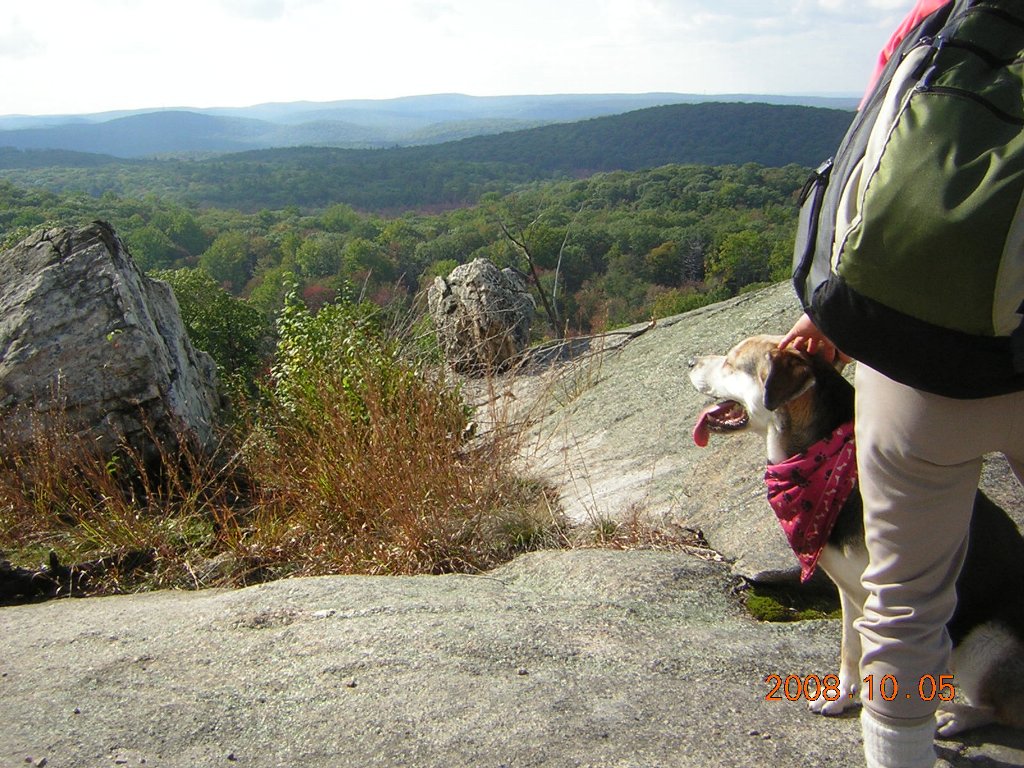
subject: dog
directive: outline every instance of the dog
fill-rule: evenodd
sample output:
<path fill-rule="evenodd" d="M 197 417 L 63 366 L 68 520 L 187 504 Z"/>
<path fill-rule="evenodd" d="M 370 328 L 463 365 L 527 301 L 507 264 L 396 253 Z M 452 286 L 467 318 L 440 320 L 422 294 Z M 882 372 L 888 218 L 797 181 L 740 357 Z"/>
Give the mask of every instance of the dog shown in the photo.
<path fill-rule="evenodd" d="M 958 606 L 947 627 L 953 646 L 952 660 L 957 696 L 967 702 L 943 702 L 936 716 L 939 736 L 947 737 L 993 722 L 1024 730 L 1024 537 L 1006 513 L 979 490 L 975 501 L 967 557 L 957 583 Z M 699 392 L 720 400 L 706 408 L 698 418 L 692 436 L 697 445 L 706 446 L 710 433 L 752 429 L 765 436 L 769 465 L 778 465 L 807 451 L 854 420 L 854 389 L 837 368 L 822 359 L 791 349 L 778 349 L 782 336 L 754 336 L 739 343 L 725 355 L 708 355 L 690 362 L 690 381 Z M 839 681 L 839 696 L 832 702 L 823 697 L 807 703 L 812 711 L 825 715 L 838 715 L 857 703 L 861 642 L 853 623 L 861 614 L 867 594 L 859 581 L 868 561 L 860 496 L 855 484 L 839 511 L 817 562 L 838 588 L 842 615 Z"/>

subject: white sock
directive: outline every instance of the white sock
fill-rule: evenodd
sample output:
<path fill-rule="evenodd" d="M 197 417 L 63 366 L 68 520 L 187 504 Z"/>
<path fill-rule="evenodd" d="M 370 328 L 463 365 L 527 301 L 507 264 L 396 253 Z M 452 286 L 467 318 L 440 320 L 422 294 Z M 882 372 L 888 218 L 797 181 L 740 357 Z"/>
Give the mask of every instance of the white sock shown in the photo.
<path fill-rule="evenodd" d="M 934 743 L 936 725 L 933 718 L 919 725 L 897 726 L 882 722 L 865 707 L 861 714 L 861 724 L 864 743 L 864 751 L 867 768 L 933 768 L 936 758 Z"/>

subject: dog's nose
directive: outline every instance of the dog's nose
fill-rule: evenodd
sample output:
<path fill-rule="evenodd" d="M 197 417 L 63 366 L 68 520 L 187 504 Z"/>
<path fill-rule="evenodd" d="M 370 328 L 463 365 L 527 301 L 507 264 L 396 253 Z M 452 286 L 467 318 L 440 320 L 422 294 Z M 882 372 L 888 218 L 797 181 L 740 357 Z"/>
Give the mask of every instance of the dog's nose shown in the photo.
<path fill-rule="evenodd" d="M 687 367 L 691 369 L 695 367 L 697 363 L 697 359 L 695 358 L 689 358 L 687 361 Z"/>

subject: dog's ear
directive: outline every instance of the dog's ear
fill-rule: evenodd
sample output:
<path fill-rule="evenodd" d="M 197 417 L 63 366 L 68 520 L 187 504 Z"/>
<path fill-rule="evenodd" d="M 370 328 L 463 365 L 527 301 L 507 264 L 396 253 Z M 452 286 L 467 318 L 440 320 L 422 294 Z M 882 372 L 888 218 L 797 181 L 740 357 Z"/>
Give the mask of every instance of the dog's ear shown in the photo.
<path fill-rule="evenodd" d="M 789 349 L 771 349 L 769 353 L 769 371 L 764 383 L 764 405 L 769 411 L 773 411 L 807 391 L 815 383 L 811 362 L 804 353 Z"/>

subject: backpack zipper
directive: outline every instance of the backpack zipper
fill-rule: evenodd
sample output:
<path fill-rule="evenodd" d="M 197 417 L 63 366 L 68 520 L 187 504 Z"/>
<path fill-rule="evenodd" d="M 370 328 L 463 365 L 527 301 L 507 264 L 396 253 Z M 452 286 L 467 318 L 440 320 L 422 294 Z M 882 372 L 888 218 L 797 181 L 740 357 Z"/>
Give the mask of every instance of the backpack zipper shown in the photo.
<path fill-rule="evenodd" d="M 939 70 L 937 60 L 944 48 L 957 48 L 978 57 L 991 69 L 1003 68 L 1019 60 L 1014 58 L 1007 60 L 1000 59 L 984 48 L 962 40 L 941 35 L 934 38 L 922 37 L 918 44 L 931 46 L 931 50 L 915 70 L 918 81 L 914 88 L 915 94 L 934 94 L 963 98 L 982 106 L 999 119 L 1017 126 L 1024 126 L 1024 118 L 1007 112 L 973 91 L 952 86 L 937 86 L 932 84 Z M 975 6 L 967 9 L 964 16 L 972 12 L 988 13 L 1016 26 L 1024 28 L 1024 22 L 999 9 L 982 6 Z"/>
<path fill-rule="evenodd" d="M 943 95 L 961 98 L 971 101 L 985 108 L 997 118 L 1013 125 L 1024 127 L 1024 118 L 1013 115 L 1001 109 L 986 99 L 974 92 L 958 88 L 946 86 L 926 86 L 919 84 L 915 89 L 917 93 L 924 95 L 932 94 L 937 95 Z"/>

